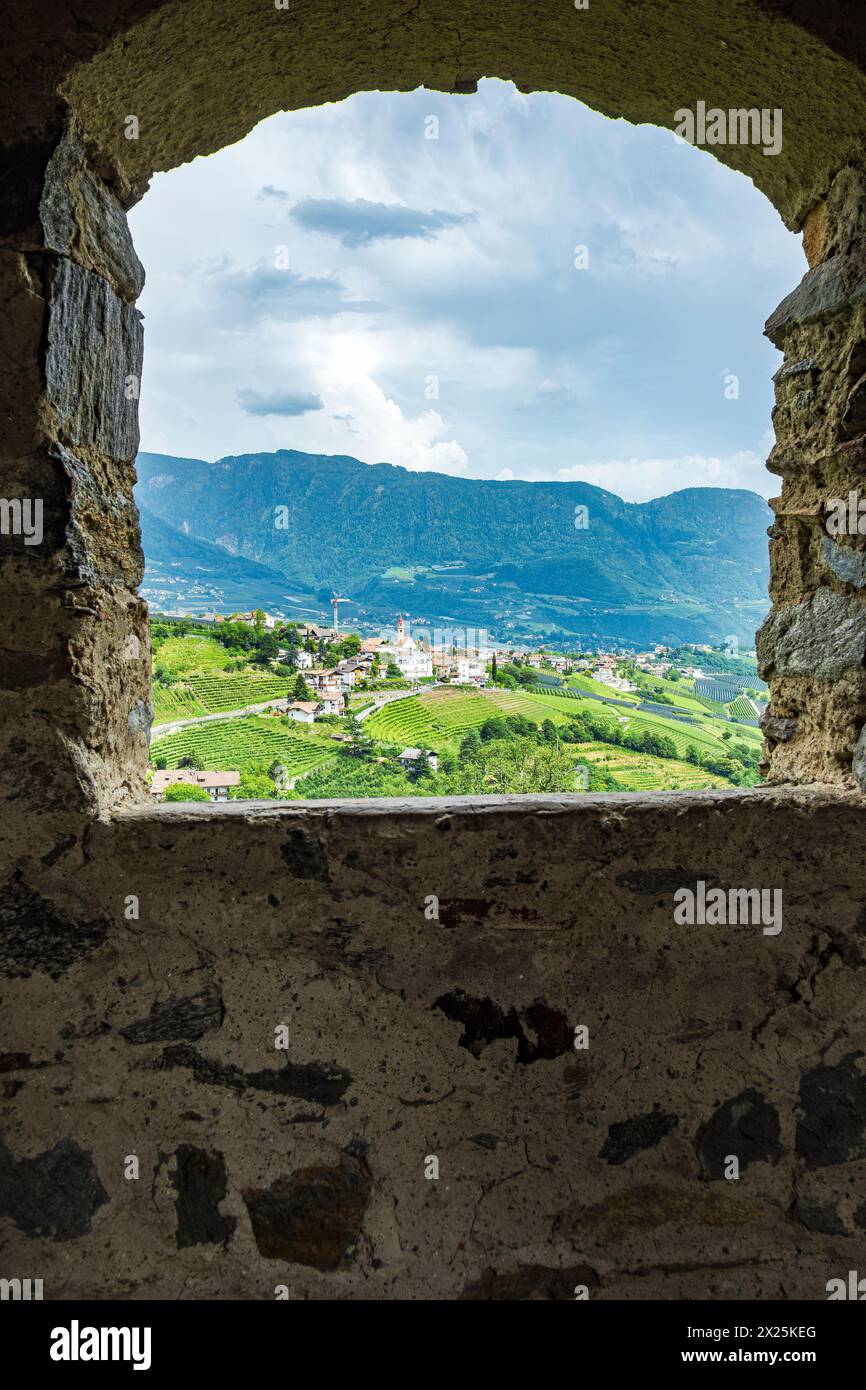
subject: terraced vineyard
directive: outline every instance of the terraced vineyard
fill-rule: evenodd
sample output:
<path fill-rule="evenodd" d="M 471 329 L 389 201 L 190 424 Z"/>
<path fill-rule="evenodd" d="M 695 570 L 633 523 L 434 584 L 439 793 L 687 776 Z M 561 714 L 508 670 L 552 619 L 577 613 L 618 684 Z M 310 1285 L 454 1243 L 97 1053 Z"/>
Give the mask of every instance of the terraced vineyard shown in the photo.
<path fill-rule="evenodd" d="M 737 719 L 744 719 L 753 720 L 757 719 L 757 714 L 749 699 L 745 697 L 740 696 L 731 703 L 730 708 L 730 712 L 733 717 Z"/>
<path fill-rule="evenodd" d="M 628 725 L 622 725 L 632 732 L 640 732 L 646 729 L 657 734 L 664 734 L 671 738 L 676 748 L 678 757 L 684 758 L 687 750 L 690 745 L 705 753 L 727 756 L 728 752 L 726 745 L 718 734 L 709 730 L 704 724 L 684 725 L 649 714 L 638 713 L 634 715 L 628 715 Z"/>
<path fill-rule="evenodd" d="M 168 688 L 155 684 L 153 690 L 154 724 L 166 723 L 178 719 L 195 717 L 208 713 L 196 700 L 188 684 L 184 683 Z"/>
<path fill-rule="evenodd" d="M 720 679 L 704 678 L 695 678 L 695 690 L 698 695 L 723 704 L 727 704 L 738 696 L 740 688 L 738 684 Z"/>
<path fill-rule="evenodd" d="M 731 742 L 721 737 L 727 731 L 753 748 L 760 747 L 760 735 L 756 729 L 724 723 L 706 713 L 690 724 L 628 706 L 601 703 L 573 687 L 539 691 L 442 687 L 384 705 L 364 721 L 363 730 L 382 744 L 455 750 L 465 733 L 492 718 L 520 714 L 539 724 L 548 719 L 563 727 L 577 714 L 603 719 L 634 734 L 646 730 L 669 737 L 677 750 L 677 759 L 666 759 L 596 741 L 586 745 L 566 745 L 576 762 L 596 762 L 613 776 L 625 792 L 657 789 L 688 790 L 729 785 L 724 778 L 688 763 L 684 755 L 690 744 L 705 756 L 729 756 Z M 182 757 L 193 755 L 208 769 L 259 770 L 279 758 L 293 779 L 338 757 L 342 747 L 323 728 L 303 729 L 267 715 L 205 722 L 154 740 L 151 755 L 175 766 Z M 188 713 L 187 699 L 194 706 L 236 708 L 286 693 L 286 680 L 276 677 L 239 674 L 199 673 L 169 693 L 177 702 L 173 717 Z"/>
<path fill-rule="evenodd" d="M 288 695 L 290 687 L 288 679 L 275 676 L 236 673 L 230 674 L 198 674 L 190 676 L 189 683 L 195 697 L 210 714 L 241 708 Z"/>
<path fill-rule="evenodd" d="M 282 677 L 241 673 L 195 673 L 169 688 L 154 685 L 154 724 L 158 725 L 209 714 L 224 713 L 288 696 L 291 688 L 291 682 Z"/>
<path fill-rule="evenodd" d="M 600 743 L 576 746 L 577 761 L 602 767 L 614 777 L 625 791 L 670 790 L 699 790 L 714 786 L 728 787 L 732 784 L 722 777 L 705 771 L 680 760 L 662 760 L 628 750 L 616 748 Z"/>
<path fill-rule="evenodd" d="M 447 740 L 459 739 L 472 728 L 477 728 L 489 719 L 497 717 L 499 711 L 495 704 L 483 692 L 456 688 L 446 688 L 421 697 L 421 701 L 440 738 Z"/>
<path fill-rule="evenodd" d="M 510 691 L 494 689 L 485 692 L 487 697 L 496 707 L 494 713 L 523 715 L 537 722 L 542 722 L 549 717 L 554 723 L 566 723 L 569 717 L 577 712 L 577 706 L 572 707 L 571 700 L 580 700 L 580 695 L 564 689 L 558 694 L 533 694 L 523 691 Z M 596 702 L 583 700 L 581 704 L 587 706 L 601 708 Z"/>
<path fill-rule="evenodd" d="M 404 746 L 423 746 L 436 749 L 461 738 L 469 729 L 477 727 L 500 713 L 500 709 L 484 693 L 455 687 L 438 689 L 423 695 L 393 702 L 369 718 L 365 727 L 375 738 L 394 743 L 404 742 Z"/>
<path fill-rule="evenodd" d="M 727 756 L 730 750 L 720 734 L 731 726 L 709 719 L 689 724 L 642 711 L 635 711 L 581 697 L 580 692 L 572 688 L 542 693 L 488 689 L 483 692 L 444 688 L 386 706 L 366 723 L 367 731 L 383 741 L 436 748 L 460 739 L 465 732 L 500 714 L 522 714 L 538 724 L 549 718 L 555 723 L 567 723 L 569 718 L 582 713 L 616 722 L 634 732 L 646 730 L 669 736 L 675 744 L 679 758 L 683 760 L 689 744 L 705 754 Z M 760 744 L 759 732 L 743 727 L 736 733 L 750 743 Z"/>
<path fill-rule="evenodd" d="M 439 746 L 433 742 L 436 735 L 435 727 L 417 696 L 388 703 L 364 721 L 364 730 L 375 738 L 387 743 L 400 743 L 404 746 Z"/>
<path fill-rule="evenodd" d="M 194 726 L 154 740 L 151 749 L 151 758 L 166 758 L 168 767 L 176 767 L 182 757 L 195 755 L 207 770 L 233 770 L 246 771 L 279 758 L 292 778 L 337 755 L 338 745 L 329 739 L 305 734 L 286 727 L 280 720 L 266 716 L 250 716 L 242 719 L 215 721 Z"/>

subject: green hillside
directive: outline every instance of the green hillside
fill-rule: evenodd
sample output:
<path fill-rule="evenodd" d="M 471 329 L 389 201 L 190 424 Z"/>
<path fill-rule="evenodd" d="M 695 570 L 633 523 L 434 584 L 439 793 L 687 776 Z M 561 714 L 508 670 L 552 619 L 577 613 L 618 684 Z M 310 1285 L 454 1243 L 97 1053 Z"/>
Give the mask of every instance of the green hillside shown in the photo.
<path fill-rule="evenodd" d="M 151 544 L 165 555 L 231 532 L 233 556 L 266 568 L 267 575 L 283 574 L 293 593 L 324 595 L 335 589 L 352 594 L 356 614 L 372 617 L 411 605 L 435 622 L 485 625 L 492 633 L 503 619 L 538 633 L 597 634 L 633 641 L 706 641 L 733 632 L 748 644 L 767 607 L 767 504 L 755 494 L 741 490 L 692 488 L 644 503 L 627 503 L 605 490 L 580 482 L 488 481 L 410 470 L 385 463 L 369 465 L 347 456 L 322 456 L 284 450 L 222 458 L 216 463 L 143 453 L 138 456 L 137 501 L 163 525 Z M 198 556 L 175 562 L 192 578 L 200 564 Z M 576 508 L 587 508 L 592 525 L 575 529 Z M 284 507 L 279 528 L 274 525 L 275 507 Z"/>

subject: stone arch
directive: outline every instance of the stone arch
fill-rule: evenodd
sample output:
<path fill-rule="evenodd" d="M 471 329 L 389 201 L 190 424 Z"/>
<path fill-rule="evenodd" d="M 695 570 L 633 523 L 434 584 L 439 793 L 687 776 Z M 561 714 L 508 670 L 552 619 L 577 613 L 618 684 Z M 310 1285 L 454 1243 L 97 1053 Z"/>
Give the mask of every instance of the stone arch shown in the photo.
<path fill-rule="evenodd" d="M 523 90 L 557 89 L 613 116 L 674 127 L 676 111 L 702 100 L 725 109 L 753 106 L 783 111 L 783 148 L 773 157 L 750 145 L 716 146 L 716 156 L 754 179 L 791 228 L 802 229 L 812 271 L 769 321 L 768 332 L 787 357 L 777 379 L 776 442 L 769 464 L 784 480 L 771 542 L 773 612 L 762 637 L 762 661 L 774 690 L 766 766 L 772 780 L 852 784 L 861 778 L 856 748 L 866 712 L 864 568 L 858 551 L 826 545 L 820 526 L 822 496 L 845 495 L 862 471 L 866 360 L 863 157 L 866 116 L 864 48 L 842 4 L 743 0 L 723 7 L 706 0 L 685 7 L 614 0 L 580 9 L 570 0 L 528 6 L 524 0 L 356 0 L 288 0 L 286 7 L 254 0 L 99 0 L 86 27 L 65 6 L 22 24 L 23 3 L 7 9 L 7 50 L 16 64 L 20 98 L 0 112 L 7 175 L 2 227 L 10 409 L 2 443 L 12 490 L 45 498 L 47 541 L 37 564 L 21 550 L 7 565 L 10 636 L 5 662 L 10 719 L 18 749 L 13 793 L 44 840 L 73 818 L 103 813 L 141 796 L 149 714 L 146 613 L 136 591 L 142 566 L 132 490 L 142 333 L 134 303 L 142 277 L 123 212 L 142 195 L 152 174 L 236 140 L 273 111 L 339 99 L 359 90 L 428 87 L 468 93 L 485 74 L 511 79 Z"/>
<path fill-rule="evenodd" d="M 0 969 L 4 1000 L 4 1146 L 0 1146 L 0 1216 L 9 1271 L 31 1269 L 35 1243 L 48 1297 L 270 1298 L 288 1263 L 292 1298 L 572 1298 L 575 1285 L 630 1299 L 825 1297 L 829 1236 L 862 1268 L 865 1236 L 851 1178 L 864 1156 L 863 1027 L 851 1006 L 863 965 L 864 815 L 858 742 L 866 716 L 864 552 L 821 526 L 823 499 L 859 486 L 866 464 L 866 198 L 863 155 L 865 46 L 844 0 L 591 0 L 587 12 L 564 0 L 295 0 L 275 15 L 268 0 L 88 0 L 87 5 L 9 0 L 0 17 L 0 54 L 10 76 L 0 87 L 0 455 L 4 496 L 44 501 L 44 545 L 0 537 Z M 603 799 L 558 797 L 365 807 L 141 810 L 150 681 L 138 529 L 132 491 L 141 326 L 134 304 L 143 277 L 123 217 L 154 171 L 217 148 L 272 111 L 372 87 L 429 85 L 465 92 L 484 74 L 572 93 L 609 114 L 670 125 L 673 111 L 696 101 L 783 108 L 787 144 L 774 160 L 734 146 L 716 153 L 751 176 L 805 241 L 811 271 L 771 318 L 768 332 L 783 349 L 771 466 L 783 479 L 771 544 L 774 609 L 761 641 L 773 689 L 767 769 L 776 782 L 834 782 L 831 788 Z M 785 934 L 769 948 L 757 929 L 727 940 L 699 928 L 671 949 L 671 893 L 688 881 L 785 887 Z M 299 1011 L 300 1065 L 276 1069 L 266 1034 L 301 981 L 313 983 Z M 417 1201 L 422 1159 L 434 1142 L 447 1155 L 459 1201 Z M 742 1198 L 724 1192 L 717 1161 L 734 1147 L 761 1176 Z M 134 1194 L 118 1161 L 130 1149 L 154 1175 Z M 133 101 L 143 122 L 139 144 L 121 134 Z M 589 1023 L 592 1052 L 574 1056 L 573 1034 Z M 360 1262 L 335 1265 L 362 1233 Z M 828 1096 L 846 1122 L 827 1125 Z M 66 1173 L 60 1211 L 54 1177 Z"/>
<path fill-rule="evenodd" d="M 552 90 L 575 97 L 607 115 L 673 128 L 675 111 L 703 97 L 709 106 L 782 108 L 788 134 L 780 156 L 766 158 L 754 146 L 716 146 L 717 157 L 753 178 L 794 230 L 826 192 L 837 169 L 858 156 L 866 136 L 866 77 L 816 34 L 781 17 L 772 3 L 719 4 L 701 0 L 686 7 L 613 0 L 578 9 L 572 0 L 543 4 L 504 0 L 480 5 L 469 0 L 361 0 L 347 7 L 336 0 L 288 0 L 285 9 L 261 0 L 177 0 L 152 6 L 149 14 L 67 75 L 60 88 L 105 172 L 110 172 L 123 201 L 139 196 L 150 175 L 240 140 L 258 121 L 277 111 L 336 101 L 361 90 L 410 90 L 421 85 L 452 92 L 470 92 L 482 75 L 510 79 L 523 91 Z M 140 121 L 139 139 L 126 140 L 122 120 L 132 112 Z"/>

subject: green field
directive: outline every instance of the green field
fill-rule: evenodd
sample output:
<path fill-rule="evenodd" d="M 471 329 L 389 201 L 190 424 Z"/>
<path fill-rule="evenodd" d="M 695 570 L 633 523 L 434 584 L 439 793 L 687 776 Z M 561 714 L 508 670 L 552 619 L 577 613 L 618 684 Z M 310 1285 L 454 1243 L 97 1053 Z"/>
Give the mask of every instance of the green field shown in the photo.
<path fill-rule="evenodd" d="M 568 677 L 566 681 L 567 686 L 574 689 L 587 691 L 603 697 L 613 696 L 624 701 L 637 703 L 641 696 L 640 692 L 625 692 L 612 689 L 603 683 L 583 675 L 576 674 Z"/>
<path fill-rule="evenodd" d="M 309 770 L 336 755 L 339 745 L 329 738 L 286 727 L 284 721 L 268 716 L 250 716 L 242 719 L 207 722 L 154 740 L 151 746 L 151 758 L 166 758 L 168 767 L 176 767 L 182 757 L 195 755 L 207 770 L 236 770 L 246 772 L 279 758 L 291 778 Z"/>
<path fill-rule="evenodd" d="M 225 647 L 214 639 L 206 636 L 167 637 L 154 652 L 154 665 L 163 667 L 174 676 L 183 676 L 195 672 L 224 669 L 230 655 Z"/>

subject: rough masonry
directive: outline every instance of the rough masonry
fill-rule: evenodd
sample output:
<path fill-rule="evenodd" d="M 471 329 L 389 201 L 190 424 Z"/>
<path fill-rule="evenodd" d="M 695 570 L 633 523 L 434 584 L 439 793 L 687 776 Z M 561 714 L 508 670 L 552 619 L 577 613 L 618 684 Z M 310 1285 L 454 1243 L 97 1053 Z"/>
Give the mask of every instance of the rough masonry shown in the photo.
<path fill-rule="evenodd" d="M 0 21 L 5 70 L 0 109 L 0 464 L 3 496 L 44 501 L 44 544 L 0 536 L 0 1089 L 0 1273 L 26 1275 L 37 1263 L 46 1296 L 272 1297 L 281 1284 L 296 1298 L 573 1298 L 577 1286 L 594 1298 L 824 1297 L 826 1281 L 866 1263 L 866 1038 L 862 1005 L 866 936 L 866 555 L 861 534 L 829 535 L 826 502 L 863 488 L 866 429 L 866 50 L 851 6 L 827 0 L 572 5 L 511 0 L 297 0 L 284 12 L 250 0 L 93 0 L 85 22 L 66 0 L 40 9 L 12 0 Z M 765 724 L 767 789 L 751 793 L 268 808 L 145 808 L 142 803 L 150 717 L 148 637 L 133 473 L 145 333 L 135 303 L 144 279 L 125 220 L 153 173 L 226 145 L 273 111 L 339 99 L 359 89 L 431 87 L 468 94 L 485 74 L 573 95 L 611 115 L 673 127 L 675 111 L 698 101 L 784 110 L 784 149 L 773 159 L 748 146 L 717 147 L 716 156 L 753 178 L 803 240 L 809 268 L 765 330 L 782 352 L 769 467 L 781 480 L 770 541 L 773 608 L 758 643 L 773 700 Z M 674 925 L 672 893 L 695 881 L 782 889 L 784 931 Z M 723 1175 L 731 1151 L 742 1163 L 736 1183 Z M 288 1027 L 289 1050 L 273 1047 L 276 1027 Z"/>

